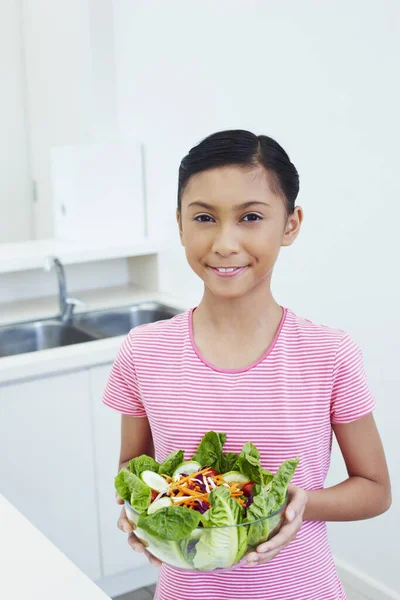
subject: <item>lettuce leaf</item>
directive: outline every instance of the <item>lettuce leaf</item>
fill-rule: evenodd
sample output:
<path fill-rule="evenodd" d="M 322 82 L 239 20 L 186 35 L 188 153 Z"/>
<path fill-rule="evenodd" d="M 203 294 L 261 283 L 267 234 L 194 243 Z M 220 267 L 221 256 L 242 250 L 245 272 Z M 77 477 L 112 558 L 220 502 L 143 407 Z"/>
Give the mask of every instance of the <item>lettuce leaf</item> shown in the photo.
<path fill-rule="evenodd" d="M 263 488 L 261 490 L 253 499 L 253 503 L 248 507 L 245 522 L 257 521 L 271 514 L 275 511 L 276 499 Z M 267 540 L 269 533 L 269 520 L 265 518 L 264 520 L 251 524 L 248 528 L 248 545 L 255 546 Z"/>
<path fill-rule="evenodd" d="M 184 507 L 172 506 L 160 509 L 151 515 L 140 514 L 138 523 L 138 527 L 142 529 L 150 535 L 159 540 L 170 541 L 179 541 L 187 536 L 198 526 L 201 516 L 199 512 Z"/>
<path fill-rule="evenodd" d="M 238 458 L 238 464 L 240 472 L 247 477 L 252 481 L 258 483 L 263 483 L 263 471 L 260 460 L 260 454 L 256 447 L 251 443 L 247 442 L 243 447 L 241 452 Z"/>
<path fill-rule="evenodd" d="M 273 479 L 274 477 L 273 473 L 270 471 L 266 469 L 262 469 L 262 485 L 268 487 L 268 490 L 270 486 L 269 485 Z"/>
<path fill-rule="evenodd" d="M 248 529 L 246 526 L 236 527 L 238 536 L 238 551 L 234 560 L 234 564 L 240 561 L 245 554 L 247 550 L 248 546 Z"/>
<path fill-rule="evenodd" d="M 119 497 L 125 500 L 130 500 L 131 494 L 134 484 L 134 479 L 133 475 L 127 468 L 123 468 L 114 479 L 115 484 L 115 488 Z"/>
<path fill-rule="evenodd" d="M 184 460 L 184 450 L 178 450 L 173 452 L 167 456 L 161 464 L 160 464 L 158 473 L 167 475 L 171 477 L 175 470 Z"/>
<path fill-rule="evenodd" d="M 234 471 L 239 469 L 238 464 L 238 455 L 232 452 L 228 452 L 223 454 L 222 465 L 220 466 L 224 467 L 221 470 L 222 473 L 226 473 L 230 471 Z"/>
<path fill-rule="evenodd" d="M 143 471 L 148 470 L 158 473 L 159 471 L 159 466 L 158 462 L 151 457 L 146 455 L 143 455 L 136 457 L 129 462 L 129 467 L 131 472 L 139 477 Z"/>
<path fill-rule="evenodd" d="M 269 516 L 279 509 L 285 501 L 288 484 L 292 478 L 298 463 L 299 458 L 287 460 L 283 462 L 275 475 L 264 469 L 263 470 L 263 485 L 256 484 L 253 489 L 253 503 L 248 507 L 245 521 L 249 522 Z M 272 519 L 265 519 L 249 526 L 248 537 L 248 541 L 249 545 L 255 546 L 267 540 L 270 532 L 279 521 L 279 514 L 277 517 Z"/>
<path fill-rule="evenodd" d="M 274 496 L 276 504 L 275 511 L 282 505 L 284 501 L 286 496 L 287 488 L 294 474 L 296 468 L 299 462 L 299 458 L 294 459 L 290 459 L 283 462 L 274 476 L 270 484 L 270 494 Z"/>
<path fill-rule="evenodd" d="M 189 568 L 193 569 L 192 557 L 195 551 L 192 547 L 192 541 L 190 535 L 178 541 L 168 541 L 157 539 L 153 536 L 146 533 L 143 529 L 137 528 L 135 531 L 136 536 L 143 541 L 147 541 L 151 554 L 163 562 L 176 567 L 185 569 Z"/>
<path fill-rule="evenodd" d="M 226 440 L 226 433 L 217 433 L 213 431 L 208 431 L 203 437 L 196 452 L 192 458 L 192 460 L 199 462 L 203 467 L 207 466 L 215 469 L 220 473 L 224 472 L 225 460 L 223 454 L 222 448 Z"/>
<path fill-rule="evenodd" d="M 204 526 L 204 530 L 200 539 L 196 545 L 196 553 L 193 559 L 194 568 L 201 570 L 206 570 L 231 566 L 236 563 L 237 556 L 245 554 L 245 528 L 234 527 L 243 521 L 243 510 L 239 503 L 231 497 L 229 490 L 223 487 L 218 487 L 211 492 L 209 497 L 211 508 L 202 515 L 201 520 Z"/>
<path fill-rule="evenodd" d="M 239 503 L 231 497 L 229 490 L 223 486 L 219 486 L 211 491 L 209 498 L 210 508 L 200 517 L 204 527 L 223 527 L 229 525 L 235 525 L 242 522 L 243 518 L 243 509 Z"/>
<path fill-rule="evenodd" d="M 132 475 L 133 479 L 134 478 L 132 491 L 131 492 L 130 503 L 133 509 L 140 513 L 145 512 L 150 505 L 151 501 L 151 488 L 143 482 L 140 478 L 133 474 Z"/>
<path fill-rule="evenodd" d="M 130 472 L 127 468 L 123 468 L 115 478 L 115 487 L 119 496 L 125 500 L 127 500 L 136 511 L 141 512 L 146 511 L 151 502 L 151 489 L 136 475 Z"/>

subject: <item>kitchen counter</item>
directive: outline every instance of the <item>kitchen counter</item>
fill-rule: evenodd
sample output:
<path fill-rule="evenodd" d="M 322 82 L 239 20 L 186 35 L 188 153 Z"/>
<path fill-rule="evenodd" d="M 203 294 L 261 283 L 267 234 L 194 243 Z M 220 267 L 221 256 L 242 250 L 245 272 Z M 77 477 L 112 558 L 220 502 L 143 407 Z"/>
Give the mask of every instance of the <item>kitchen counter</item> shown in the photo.
<path fill-rule="evenodd" d="M 37 377 L 108 363 L 114 360 L 119 347 L 125 336 L 118 336 L 110 338 L 24 354 L 0 358 L 0 384 Z M 86 304 L 82 307 L 76 307 L 76 313 L 99 309 L 104 309 L 135 304 L 144 301 L 154 301 L 171 306 L 183 311 L 191 306 L 188 300 L 177 299 L 161 293 L 143 290 L 133 285 L 126 285 L 117 287 L 80 292 L 76 295 Z M 3 304 L 1 308 L 1 326 L 13 322 L 53 317 L 57 312 L 57 297 L 52 297 L 7 304 Z"/>
<path fill-rule="evenodd" d="M 9 600 L 109 600 L 111 599 L 85 575 L 59 550 L 24 517 L 5 497 L 0 494 L 0 562 L 1 566 L 0 589 L 0 597 Z"/>

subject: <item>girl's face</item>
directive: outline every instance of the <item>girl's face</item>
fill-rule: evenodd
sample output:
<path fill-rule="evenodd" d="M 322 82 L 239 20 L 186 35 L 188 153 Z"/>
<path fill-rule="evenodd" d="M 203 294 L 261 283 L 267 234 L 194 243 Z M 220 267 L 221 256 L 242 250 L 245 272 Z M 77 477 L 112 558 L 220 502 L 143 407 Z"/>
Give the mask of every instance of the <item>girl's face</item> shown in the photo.
<path fill-rule="evenodd" d="M 287 215 L 284 199 L 271 189 L 268 172 L 262 167 L 245 169 L 234 166 L 229 166 L 202 172 L 191 177 L 182 198 L 181 212 L 177 216 L 181 239 L 190 266 L 214 295 L 231 299 L 242 297 L 271 278 L 272 271 L 281 247 L 291 245 L 299 231 L 302 219 L 302 211 L 297 207 L 292 215 Z"/>

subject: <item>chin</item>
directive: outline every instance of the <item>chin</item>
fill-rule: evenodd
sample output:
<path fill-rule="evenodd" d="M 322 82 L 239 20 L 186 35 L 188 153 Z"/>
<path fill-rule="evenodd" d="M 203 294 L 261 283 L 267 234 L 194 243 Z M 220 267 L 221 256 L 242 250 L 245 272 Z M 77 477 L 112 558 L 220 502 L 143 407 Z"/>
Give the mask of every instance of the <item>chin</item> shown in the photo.
<path fill-rule="evenodd" d="M 241 298 L 251 291 L 247 289 L 238 290 L 240 289 L 233 290 L 235 289 L 230 290 L 224 289 L 226 290 L 219 289 L 214 288 L 216 287 L 207 286 L 211 293 L 215 296 L 220 298 L 224 298 L 228 300 L 233 300 Z"/>

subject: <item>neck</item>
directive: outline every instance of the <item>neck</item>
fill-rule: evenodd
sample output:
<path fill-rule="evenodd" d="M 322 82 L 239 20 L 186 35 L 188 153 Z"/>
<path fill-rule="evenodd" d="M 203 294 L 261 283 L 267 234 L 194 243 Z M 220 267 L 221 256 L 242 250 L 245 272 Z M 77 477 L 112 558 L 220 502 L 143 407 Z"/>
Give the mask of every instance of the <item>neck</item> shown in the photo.
<path fill-rule="evenodd" d="M 205 288 L 203 297 L 198 307 L 195 312 L 197 322 L 206 322 L 215 330 L 222 332 L 226 330 L 232 331 L 232 324 L 236 333 L 250 334 L 261 326 L 266 325 L 272 321 L 280 320 L 282 315 L 282 310 L 280 306 L 273 297 L 270 287 L 270 282 L 263 282 L 262 286 L 254 288 L 251 292 L 242 297 L 229 299 L 222 297 L 216 296 L 207 288 Z"/>

